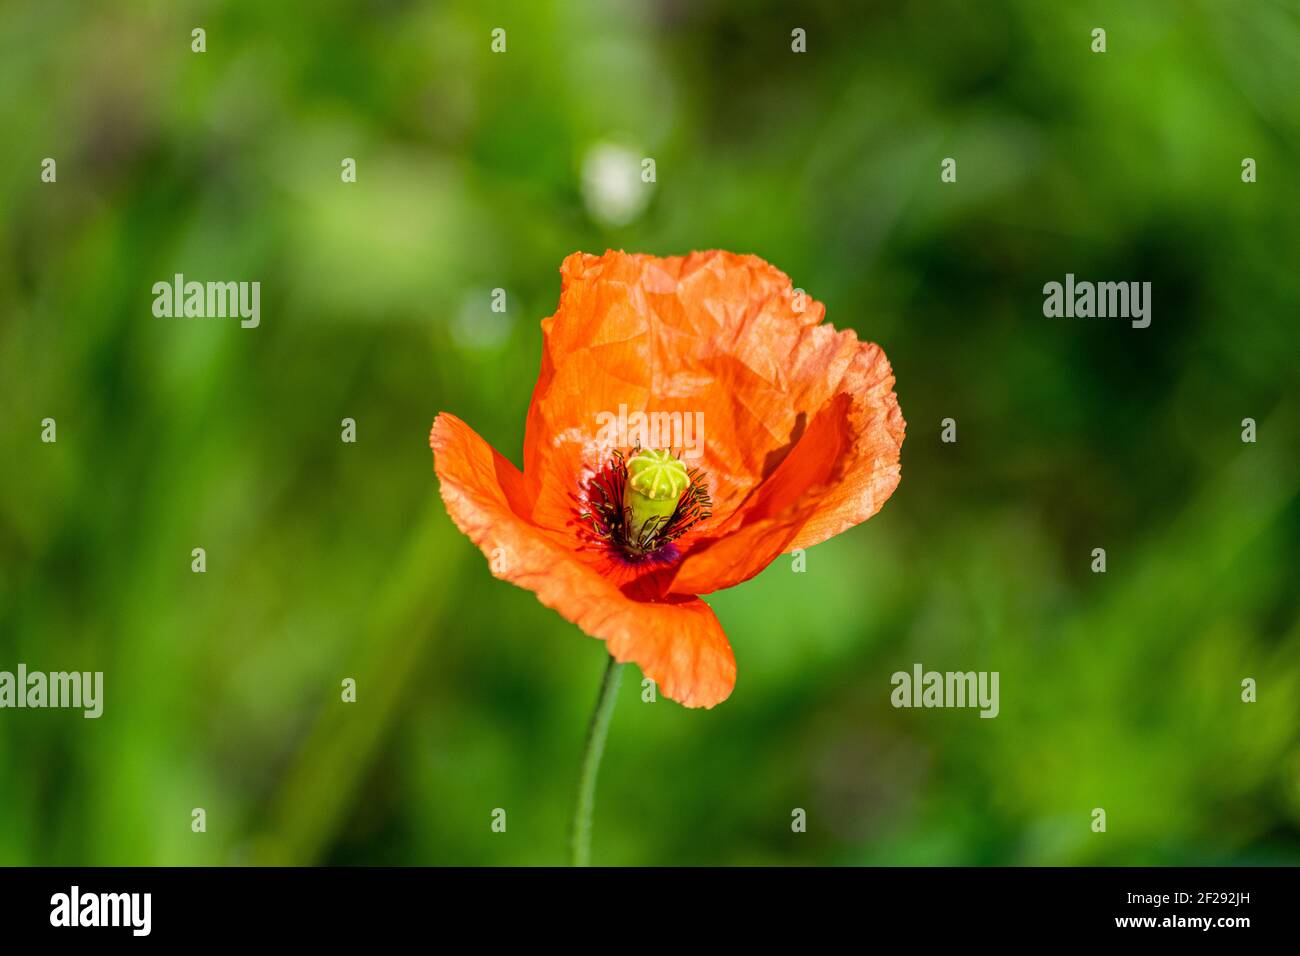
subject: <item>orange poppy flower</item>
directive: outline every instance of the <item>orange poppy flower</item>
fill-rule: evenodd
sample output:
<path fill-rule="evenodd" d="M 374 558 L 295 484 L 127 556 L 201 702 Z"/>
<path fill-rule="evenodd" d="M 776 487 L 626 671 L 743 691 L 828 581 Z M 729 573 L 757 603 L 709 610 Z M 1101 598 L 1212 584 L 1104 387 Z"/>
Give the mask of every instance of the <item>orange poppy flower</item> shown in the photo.
<path fill-rule="evenodd" d="M 889 362 L 880 348 L 822 323 L 825 307 L 794 290 L 787 276 L 759 258 L 717 251 L 665 258 L 611 251 L 602 256 L 574 253 L 563 262 L 559 310 L 541 322 L 544 338 L 541 368 L 528 413 L 521 472 L 460 419 L 444 412 L 434 421 L 430 438 L 443 500 L 456 526 L 488 555 L 493 574 L 528 589 L 591 636 L 604 640 L 616 661 L 634 661 L 665 695 L 687 706 L 711 707 L 730 696 L 737 672 L 733 652 L 715 614 L 699 596 L 738 584 L 756 575 L 780 554 L 819 543 L 875 515 L 898 485 L 904 426 Z M 649 422 L 673 432 L 648 452 L 674 451 L 672 455 L 637 454 Z M 658 511 L 648 517 L 625 505 L 639 488 L 646 494 L 635 502 Z M 685 436 L 701 454 L 693 460 L 676 448 Z M 635 443 L 612 423 L 639 425 Z"/>

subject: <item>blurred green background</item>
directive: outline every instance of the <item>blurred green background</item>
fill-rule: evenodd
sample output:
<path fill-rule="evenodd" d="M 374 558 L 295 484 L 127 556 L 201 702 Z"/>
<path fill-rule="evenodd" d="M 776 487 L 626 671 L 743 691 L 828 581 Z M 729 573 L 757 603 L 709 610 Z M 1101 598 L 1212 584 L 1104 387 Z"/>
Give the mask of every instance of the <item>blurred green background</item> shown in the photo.
<path fill-rule="evenodd" d="M 438 497 L 426 435 L 437 411 L 453 410 L 517 463 L 541 346 L 538 321 L 555 310 L 564 255 L 613 247 L 666 255 L 719 247 L 763 256 L 890 356 L 908 429 L 901 487 L 877 518 L 809 552 L 806 574 L 782 558 L 751 583 L 710 598 L 736 650 L 740 677 L 733 698 L 710 712 L 641 701 L 638 671 L 627 670 L 597 795 L 593 860 L 613 864 L 1135 864 L 1300 862 L 1300 511 L 1298 491 L 1300 12 L 1294 2 L 871 2 L 574 2 L 45 3 L 0 7 L 0 669 L 104 670 L 105 713 L 0 710 L 0 864 L 546 864 L 562 862 L 585 728 L 603 666 L 603 646 L 488 571 L 484 557 L 451 526 Z M 1002 714 L 890 708 L 890 674 L 920 661 L 929 669 L 1000 671 Z M 1042 285 L 1070 271 L 1081 279 L 1153 282 L 1153 324 L 1042 317 Z M 152 316 L 152 283 L 186 277 L 262 282 L 262 325 Z M 1089 572 L 1093 547 L 1108 549 L 1108 573 Z M 939 183 L 939 162 L 957 158 L 958 182 Z M 1108 30 L 1108 53 L 1090 52 L 1092 28 Z M 944 417 L 958 420 L 958 443 L 939 442 Z M 1258 703 L 1240 702 L 1242 678 L 1258 680 Z M 57 184 L 39 181 L 42 158 L 57 159 Z M 342 678 L 358 680 L 357 703 L 340 702 Z M 57 419 L 57 444 L 39 441 L 43 418 Z M 356 418 L 357 444 L 340 442 L 342 418 Z M 192 548 L 207 549 L 207 573 L 190 572 Z M 640 183 L 640 158 L 655 159 L 657 182 Z M 356 158 L 357 183 L 340 182 L 342 158 Z M 507 289 L 506 314 L 490 311 L 491 289 Z M 207 833 L 191 833 L 192 808 L 207 810 Z M 1106 808 L 1107 833 L 1090 831 L 1092 808 Z M 1240 441 L 1244 417 L 1258 420 L 1258 442 Z M 808 811 L 807 833 L 790 832 L 794 807 Z M 207 52 L 190 52 L 192 28 L 207 30 Z M 1258 183 L 1240 181 L 1245 156 L 1258 162 Z M 807 30 L 807 53 L 791 52 L 793 28 Z M 506 29 L 507 53 L 490 52 L 495 27 Z"/>

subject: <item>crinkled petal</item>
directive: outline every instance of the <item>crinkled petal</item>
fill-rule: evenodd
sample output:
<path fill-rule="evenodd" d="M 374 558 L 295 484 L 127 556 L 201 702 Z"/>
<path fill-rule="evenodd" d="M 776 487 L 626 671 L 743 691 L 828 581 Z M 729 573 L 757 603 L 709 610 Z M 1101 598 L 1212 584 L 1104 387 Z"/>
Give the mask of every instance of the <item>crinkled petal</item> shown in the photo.
<path fill-rule="evenodd" d="M 905 435 L 905 422 L 894 391 L 894 375 L 884 352 L 876 344 L 858 343 L 853 359 L 840 384 L 837 395 L 848 399 L 844 409 L 844 444 L 837 449 L 836 479 L 826 483 L 817 498 L 816 507 L 792 542 L 791 549 L 807 548 L 826 540 L 874 516 L 894 492 L 901 478 L 900 451 Z"/>
<path fill-rule="evenodd" d="M 792 451 L 755 493 L 752 500 L 716 528 L 710 536 L 697 540 L 678 568 L 669 588 L 672 592 L 698 594 L 734 586 L 758 574 L 780 554 L 793 548 L 793 543 L 810 521 L 816 520 L 828 490 L 841 480 L 842 454 L 851 441 L 849 414 L 851 403 L 847 395 L 840 395 L 819 412 Z"/>
<path fill-rule="evenodd" d="M 704 456 L 696 462 L 707 471 L 716 515 L 725 516 L 738 507 L 789 451 L 809 412 L 816 410 L 832 390 L 821 379 L 848 365 L 851 355 L 830 341 L 831 328 L 809 336 L 825 312 L 818 302 L 796 296 L 786 275 L 756 257 L 713 252 L 665 258 L 610 252 L 602 256 L 572 254 L 561 267 L 563 285 L 559 310 L 541 324 L 545 339 L 542 366 L 530 407 L 525 440 L 524 467 L 538 522 L 548 523 L 564 515 L 573 471 L 595 471 L 616 446 L 605 440 L 601 423 L 626 408 L 626 415 L 647 414 L 672 426 L 657 444 L 666 447 L 678 437 L 700 447 Z"/>
<path fill-rule="evenodd" d="M 560 309 L 542 323 L 545 339 L 542 367 L 529 413 L 524 447 L 530 517 L 539 525 L 559 529 L 573 519 L 572 489 L 606 462 L 614 448 L 601 427 L 613 415 L 647 413 L 703 446 L 699 465 L 706 474 L 715 507 L 709 526 L 680 543 L 687 560 L 672 591 L 706 593 L 750 577 L 784 550 L 813 545 L 875 514 L 897 485 L 904 424 L 893 390 L 894 377 L 882 349 L 822 323 L 823 306 L 793 289 L 787 276 L 756 257 L 713 252 L 666 258 L 609 252 L 602 256 L 575 254 L 564 261 Z M 831 409 L 838 420 L 835 443 L 815 448 L 809 425 Z M 802 465 L 785 467 L 798 449 Z M 763 487 L 777 480 L 780 492 Z"/>

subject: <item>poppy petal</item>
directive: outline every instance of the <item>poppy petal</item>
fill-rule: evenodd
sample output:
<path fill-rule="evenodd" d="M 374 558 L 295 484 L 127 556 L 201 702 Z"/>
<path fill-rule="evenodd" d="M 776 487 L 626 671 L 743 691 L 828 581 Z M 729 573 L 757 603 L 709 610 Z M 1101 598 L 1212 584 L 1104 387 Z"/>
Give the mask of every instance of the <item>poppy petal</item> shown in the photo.
<path fill-rule="evenodd" d="M 701 594 L 733 586 L 755 576 L 782 553 L 813 546 L 875 515 L 892 494 L 900 480 L 899 454 L 906 426 L 892 388 L 894 380 L 885 353 L 873 344 L 860 343 L 837 393 L 819 413 L 778 468 L 760 486 L 754 498 L 715 531 L 717 541 L 702 540 L 687 556 L 669 588 L 672 592 Z"/>
<path fill-rule="evenodd" d="M 542 323 L 545 339 L 542 368 L 530 408 L 525 444 L 525 462 L 533 520 L 552 529 L 572 522 L 574 477 L 592 474 L 615 448 L 600 435 L 599 422 L 623 406 L 630 417 L 639 412 L 687 419 L 698 413 L 705 428 L 702 465 L 714 503 L 712 520 L 678 544 L 687 559 L 671 589 L 675 593 L 708 593 L 749 578 L 782 552 L 817 543 L 875 514 L 897 485 L 904 424 L 893 390 L 893 375 L 882 349 L 823 323 L 824 307 L 792 289 L 788 276 L 758 258 L 716 251 L 666 259 L 610 251 L 602 256 L 575 254 L 565 259 L 560 309 Z M 838 422 L 822 436 L 810 436 L 811 423 L 829 410 Z M 719 539 L 733 533 L 737 539 L 725 545 Z"/>
<path fill-rule="evenodd" d="M 851 441 L 849 410 L 851 403 L 848 395 L 840 395 L 818 414 L 790 454 L 762 484 L 749 502 L 715 530 L 713 537 L 699 540 L 686 555 L 668 589 L 673 592 L 699 594 L 734 586 L 758 574 L 780 554 L 793 548 L 792 542 L 817 515 L 829 488 L 836 486 L 843 468 L 841 454 Z"/>
<path fill-rule="evenodd" d="M 542 322 L 545 343 L 540 374 L 529 409 L 523 465 L 539 523 L 564 516 L 574 472 L 596 470 L 617 446 L 601 436 L 601 421 L 624 409 L 629 416 L 644 414 L 704 426 L 701 467 L 707 472 L 716 516 L 733 512 L 789 450 L 801 419 L 821 405 L 851 354 L 831 342 L 832 328 L 815 329 L 825 310 L 810 298 L 799 309 L 788 277 L 756 257 L 713 252 L 665 258 L 609 252 L 602 256 L 573 254 L 562 265 L 563 286 L 558 311 Z"/>
<path fill-rule="evenodd" d="M 845 415 L 847 428 L 846 445 L 837 452 L 839 456 L 838 478 L 822 491 L 815 509 L 791 544 L 790 550 L 812 547 L 874 516 L 894 492 L 901 478 L 900 452 L 906 426 L 894 389 L 894 378 L 890 364 L 878 345 L 858 342 L 857 350 L 840 384 L 840 395 L 849 397 Z"/>
<path fill-rule="evenodd" d="M 605 640 L 609 651 L 617 660 L 636 662 L 664 695 L 689 707 L 711 707 L 728 697 L 735 684 L 735 659 L 723 630 L 709 606 L 696 596 L 674 595 L 653 600 L 637 600 L 634 584 L 622 588 L 577 554 L 562 534 L 520 517 L 528 505 L 521 472 L 461 420 L 445 412 L 436 418 L 430 436 L 442 498 L 455 524 L 488 556 L 493 575 L 533 591 L 542 603 L 555 610 L 593 637 Z"/>
<path fill-rule="evenodd" d="M 844 470 L 854 485 L 834 498 L 808 531 L 810 540 L 884 502 L 887 471 L 895 464 L 903 426 L 892 391 L 893 378 L 882 350 L 822 323 L 824 306 L 792 287 L 789 277 L 759 258 L 718 251 L 664 258 L 610 251 L 601 256 L 574 254 L 565 259 L 559 309 L 542 323 L 545 342 L 541 369 L 529 411 L 523 456 L 535 521 L 552 526 L 567 515 L 574 474 L 596 470 L 614 449 L 601 433 L 600 421 L 619 412 L 703 421 L 702 466 L 707 475 L 718 525 L 742 507 L 793 450 L 811 420 L 838 393 L 853 392 L 860 406 L 853 418 L 865 435 L 853 468 Z M 862 505 L 869 489 L 874 500 Z"/>

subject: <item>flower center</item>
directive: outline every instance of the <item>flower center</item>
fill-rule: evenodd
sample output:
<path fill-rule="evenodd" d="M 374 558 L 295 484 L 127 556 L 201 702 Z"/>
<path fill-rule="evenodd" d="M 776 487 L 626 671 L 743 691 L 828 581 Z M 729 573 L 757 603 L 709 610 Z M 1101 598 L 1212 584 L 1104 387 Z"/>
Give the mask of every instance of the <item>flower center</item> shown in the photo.
<path fill-rule="evenodd" d="M 637 448 L 628 459 L 618 451 L 588 485 L 585 494 L 585 509 L 580 515 L 595 537 L 632 563 L 650 559 L 670 562 L 678 555 L 673 543 L 700 521 L 711 517 L 711 502 L 702 471 L 687 466 L 669 451 L 643 450 Z"/>

